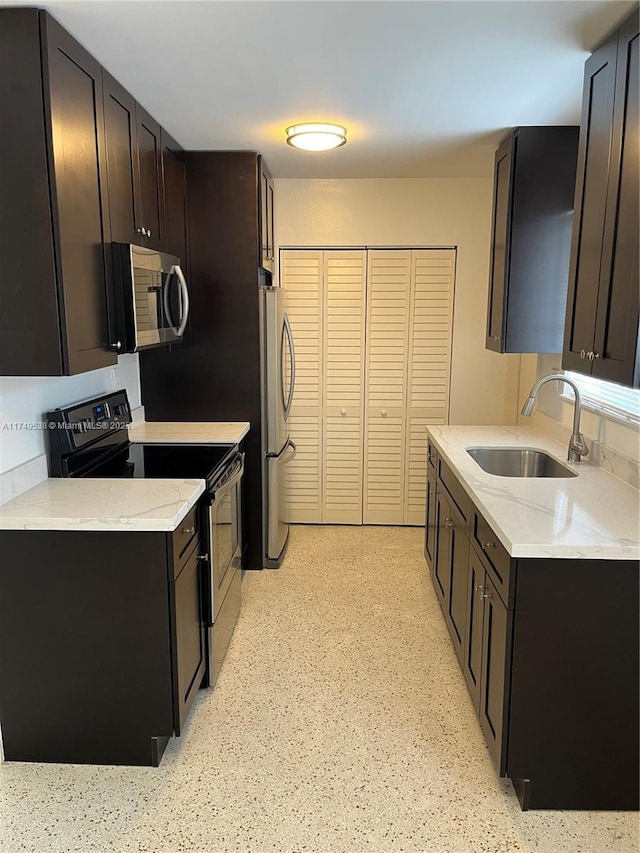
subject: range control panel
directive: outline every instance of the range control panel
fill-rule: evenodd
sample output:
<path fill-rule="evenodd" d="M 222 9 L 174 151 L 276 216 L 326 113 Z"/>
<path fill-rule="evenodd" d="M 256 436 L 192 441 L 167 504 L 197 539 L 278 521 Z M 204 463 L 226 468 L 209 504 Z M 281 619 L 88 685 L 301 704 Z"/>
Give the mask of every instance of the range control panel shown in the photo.
<path fill-rule="evenodd" d="M 103 438 L 106 434 L 126 430 L 132 420 L 130 406 L 125 389 L 87 401 L 70 406 L 57 409 L 46 414 L 46 418 L 50 444 L 56 446 L 59 452 L 69 452 Z M 126 439 L 126 432 L 122 435 Z"/>

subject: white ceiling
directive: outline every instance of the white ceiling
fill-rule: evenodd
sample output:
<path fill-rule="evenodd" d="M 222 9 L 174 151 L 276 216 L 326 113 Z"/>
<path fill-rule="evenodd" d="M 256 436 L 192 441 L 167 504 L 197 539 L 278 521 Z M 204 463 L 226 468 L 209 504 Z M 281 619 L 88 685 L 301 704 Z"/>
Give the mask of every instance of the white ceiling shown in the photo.
<path fill-rule="evenodd" d="M 507 130 L 519 125 L 579 123 L 583 65 L 588 52 L 634 7 L 634 0 L 450 0 L 446 2 L 391 0 L 175 0 L 74 0 L 39 2 L 53 13 L 186 149 L 248 149 L 262 151 L 275 177 L 423 177 L 480 176 L 490 173 L 494 147 Z M 349 144 L 330 153 L 312 154 L 292 149 L 284 143 L 284 127 L 301 121 L 324 119 L 347 125 Z M 0 5 L 36 5 L 22 0 L 0 0 Z"/>

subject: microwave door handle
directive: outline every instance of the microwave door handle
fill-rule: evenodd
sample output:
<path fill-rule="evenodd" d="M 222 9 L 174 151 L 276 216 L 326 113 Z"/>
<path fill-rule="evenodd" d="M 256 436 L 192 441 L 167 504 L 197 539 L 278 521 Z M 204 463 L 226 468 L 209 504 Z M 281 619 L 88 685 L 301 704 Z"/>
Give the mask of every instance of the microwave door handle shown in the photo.
<path fill-rule="evenodd" d="M 182 336 L 185 330 L 189 316 L 190 306 L 189 293 L 187 283 L 183 272 L 180 265 L 173 265 L 172 270 L 176 275 L 180 286 L 182 298 L 182 315 L 180 324 L 177 330 L 177 335 Z"/>
<path fill-rule="evenodd" d="M 169 271 L 166 278 L 163 289 L 163 302 L 165 315 L 170 324 L 173 331 L 177 333 L 177 328 L 172 315 L 169 302 L 169 286 L 172 275 L 176 272 L 176 267 L 174 264 Z"/>

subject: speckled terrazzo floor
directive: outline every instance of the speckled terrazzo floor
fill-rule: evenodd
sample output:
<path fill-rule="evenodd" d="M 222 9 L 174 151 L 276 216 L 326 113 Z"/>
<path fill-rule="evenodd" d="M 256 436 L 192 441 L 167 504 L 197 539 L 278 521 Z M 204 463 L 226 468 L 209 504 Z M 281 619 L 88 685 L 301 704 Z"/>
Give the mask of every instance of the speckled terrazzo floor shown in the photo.
<path fill-rule="evenodd" d="M 393 853 L 413 850 L 422 853 L 597 853 L 638 851 L 638 815 L 629 813 L 521 812 L 509 783 L 496 778 L 425 569 L 421 530 L 408 528 L 295 527 L 285 563 L 278 572 L 248 573 L 243 584 L 243 610 L 216 691 L 200 693 L 184 735 L 170 744 L 159 769 L 8 764 L 0 766 L 0 852 L 123 851 L 225 853 L 229 851 L 296 853 Z"/>

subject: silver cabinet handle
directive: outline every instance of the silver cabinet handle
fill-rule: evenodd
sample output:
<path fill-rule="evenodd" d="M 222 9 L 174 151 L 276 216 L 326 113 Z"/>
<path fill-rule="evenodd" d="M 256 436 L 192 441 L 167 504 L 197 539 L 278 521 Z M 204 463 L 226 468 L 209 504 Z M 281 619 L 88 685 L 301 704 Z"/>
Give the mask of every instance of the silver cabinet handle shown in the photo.
<path fill-rule="evenodd" d="M 122 348 L 122 344 L 121 341 L 117 341 L 114 343 L 109 345 L 112 349 L 116 350 L 120 350 Z"/>
<path fill-rule="evenodd" d="M 347 410 L 343 408 L 340 412 L 341 416 L 346 416 L 347 414 Z"/>
<path fill-rule="evenodd" d="M 481 584 L 476 584 L 474 588 L 474 591 L 479 594 L 480 597 L 482 598 L 484 594 L 485 589 L 483 585 Z"/>
<path fill-rule="evenodd" d="M 580 357 L 583 361 L 585 359 L 587 354 L 585 350 L 583 348 L 580 352 Z"/>
<path fill-rule="evenodd" d="M 383 409 L 382 409 L 380 413 L 382 417 L 386 417 L 387 415 L 387 410 Z"/>
<path fill-rule="evenodd" d="M 197 558 L 198 560 L 203 561 L 208 561 L 209 559 L 209 554 L 205 554 L 203 555 L 199 555 Z"/>
<path fill-rule="evenodd" d="M 481 539 L 480 542 L 481 548 L 484 550 L 488 548 L 492 548 L 496 547 L 496 543 L 492 541 L 486 541 Z"/>
<path fill-rule="evenodd" d="M 181 533 L 186 534 L 193 535 L 195 532 L 195 527 L 191 527 L 189 528 L 185 528 L 181 529 Z"/>
<path fill-rule="evenodd" d="M 449 518 L 448 517 L 444 519 L 444 526 L 447 528 L 454 528 L 455 526 L 454 522 Z"/>

